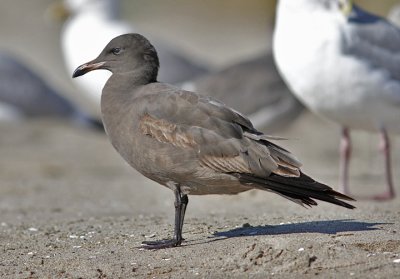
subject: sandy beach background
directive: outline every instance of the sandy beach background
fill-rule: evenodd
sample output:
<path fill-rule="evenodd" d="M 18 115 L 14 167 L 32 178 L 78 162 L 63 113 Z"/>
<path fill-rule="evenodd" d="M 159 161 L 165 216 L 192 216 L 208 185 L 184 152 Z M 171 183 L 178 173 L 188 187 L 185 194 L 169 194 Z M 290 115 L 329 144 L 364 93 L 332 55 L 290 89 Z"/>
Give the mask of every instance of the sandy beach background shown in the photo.
<path fill-rule="evenodd" d="M 394 278 L 400 274 L 400 199 L 387 202 L 356 201 L 356 210 L 348 210 L 322 203 L 314 209 L 305 209 L 270 193 L 253 191 L 235 196 L 217 196 L 189 197 L 190 201 L 184 227 L 185 244 L 178 248 L 156 251 L 145 251 L 139 248 L 142 241 L 163 238 L 171 235 L 173 228 L 173 196 L 171 192 L 146 179 L 124 163 L 103 134 L 77 128 L 56 120 L 17 121 L 0 123 L 0 278 L 9 278 L 267 278 L 274 277 L 369 278 Z M 216 68 L 256 54 L 269 47 L 267 36 L 272 4 L 267 1 L 198 1 L 189 6 L 188 1 L 124 1 L 126 18 L 136 23 L 146 33 L 172 40 L 197 59 L 206 61 Z M 72 83 L 62 61 L 59 36 L 61 27 L 44 16 L 46 7 L 53 1 L 45 0 L 26 1 L 18 0 L 0 2 L 0 47 L 21 56 L 64 94 L 95 115 L 99 105 L 91 103 Z M 317 179 L 333 186 L 337 185 L 339 129 L 336 125 L 305 113 L 288 128 L 276 134 L 291 139 L 280 143 L 297 155 L 304 164 L 304 171 Z M 377 150 L 378 136 L 357 131 L 354 135 L 354 158 L 351 164 L 351 184 L 354 194 L 370 195 L 384 191 L 383 161 Z M 392 137 L 394 171 L 396 188 L 400 192 L 400 137 Z M 387 7 L 368 6 L 385 15 Z M 389 5 L 399 1 L 378 1 Z M 178 16 L 166 16 L 174 11 Z"/>

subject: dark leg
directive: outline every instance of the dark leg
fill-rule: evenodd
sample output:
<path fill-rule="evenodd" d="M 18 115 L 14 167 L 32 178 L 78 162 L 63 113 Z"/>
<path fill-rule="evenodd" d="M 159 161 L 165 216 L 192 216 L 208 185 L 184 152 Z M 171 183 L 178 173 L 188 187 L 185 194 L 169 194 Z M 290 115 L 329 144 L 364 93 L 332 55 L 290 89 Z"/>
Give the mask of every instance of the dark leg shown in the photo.
<path fill-rule="evenodd" d="M 339 188 L 339 192 L 341 192 L 348 195 L 349 193 L 348 181 L 348 177 L 349 163 L 351 155 L 351 141 L 350 136 L 349 129 L 343 126 L 342 131 L 342 135 L 340 145 L 340 166 Z"/>
<path fill-rule="evenodd" d="M 385 164 L 386 182 L 388 190 L 384 193 L 380 195 L 373 197 L 376 200 L 384 200 L 391 199 L 395 197 L 395 193 L 393 183 L 392 173 L 390 151 L 390 142 L 387 133 L 385 129 L 382 129 L 380 133 L 381 138 L 380 145 L 380 149 L 384 156 Z"/>
<path fill-rule="evenodd" d="M 189 200 L 187 195 L 182 195 L 181 200 L 182 205 L 181 208 L 181 212 L 180 217 L 181 215 L 180 221 L 180 225 L 179 230 L 181 239 L 184 240 L 181 235 L 183 230 L 184 219 L 186 210 Z"/>
<path fill-rule="evenodd" d="M 175 216 L 174 235 L 173 239 L 170 239 L 158 241 L 146 241 L 141 244 L 147 249 L 160 249 L 172 247 L 180 246 L 183 240 L 182 235 L 183 224 L 184 222 L 184 217 L 188 202 L 188 196 L 181 193 L 179 185 L 174 189 L 175 197 Z"/>

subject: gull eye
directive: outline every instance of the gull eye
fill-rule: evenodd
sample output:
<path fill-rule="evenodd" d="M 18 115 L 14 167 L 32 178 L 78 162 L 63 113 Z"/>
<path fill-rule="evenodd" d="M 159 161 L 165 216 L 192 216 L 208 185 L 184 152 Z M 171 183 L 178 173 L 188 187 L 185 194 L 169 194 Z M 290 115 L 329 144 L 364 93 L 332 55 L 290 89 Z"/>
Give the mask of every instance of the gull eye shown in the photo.
<path fill-rule="evenodd" d="M 121 53 L 121 48 L 120 48 L 116 47 L 118 48 L 114 48 L 110 51 L 115 55 L 117 55 Z"/>

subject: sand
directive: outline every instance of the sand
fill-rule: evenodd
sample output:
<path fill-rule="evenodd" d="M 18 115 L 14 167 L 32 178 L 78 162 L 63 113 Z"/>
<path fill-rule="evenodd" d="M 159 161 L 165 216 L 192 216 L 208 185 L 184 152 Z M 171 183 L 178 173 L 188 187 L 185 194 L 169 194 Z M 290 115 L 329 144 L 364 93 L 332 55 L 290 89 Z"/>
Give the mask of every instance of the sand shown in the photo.
<path fill-rule="evenodd" d="M 395 262 L 400 256 L 400 208 L 398 200 L 382 203 L 363 201 L 355 202 L 357 209 L 349 210 L 322 203 L 314 209 L 304 209 L 273 194 L 255 191 L 233 196 L 191 196 L 184 229 L 185 242 L 182 247 L 157 251 L 141 250 L 140 242 L 172 236 L 173 196 L 170 191 L 148 180 L 133 170 L 122 161 L 103 135 L 70 127 L 56 122 L 41 121 L 14 125 L 0 125 L 1 134 L 0 163 L 1 186 L 0 191 L 0 241 L 2 252 L 0 256 L 0 278 L 96 278 L 124 278 L 137 277 L 176 278 L 205 277 L 212 278 L 241 277 L 264 278 L 268 275 L 339 277 L 392 277 L 400 272 L 400 263 Z M 378 174 L 363 176 L 357 174 L 353 181 L 354 191 L 366 194 L 383 188 L 382 177 Z M 321 180 L 335 185 L 336 173 L 335 169 L 329 174 L 308 171 Z M 306 117 L 299 125 L 305 125 L 313 121 Z M 324 160 L 318 160 L 323 170 Z"/>
<path fill-rule="evenodd" d="M 35 120 L 0 124 L 0 278 L 252 278 L 302 278 L 314 276 L 322 278 L 393 278 L 400 274 L 400 199 L 387 202 L 356 201 L 357 209 L 349 210 L 321 202 L 319 206 L 312 209 L 305 209 L 276 195 L 260 191 L 253 191 L 234 196 L 191 196 L 184 228 L 185 241 L 182 247 L 155 251 L 141 250 L 141 241 L 171 237 L 173 228 L 173 193 L 145 178 L 124 163 L 103 134 L 77 128 L 56 120 Z M 287 147 L 303 161 L 305 171 L 317 179 L 333 186 L 337 184 L 337 161 L 338 127 L 307 113 L 279 134 L 291 138 L 278 143 Z M 354 194 L 369 195 L 384 191 L 382 158 L 376 152 L 377 136 L 357 132 L 354 139 L 355 150 L 351 170 L 351 184 Z M 41 30 L 53 42 L 33 41 L 34 53 L 23 49 L 24 29 L 2 41 L 2 45 L 8 46 L 18 42 L 18 51 L 30 56 L 32 62 L 41 62 L 40 57 L 47 55 L 52 58 L 38 66 L 54 84 L 63 88 L 71 97 L 81 101 L 65 74 L 59 54 L 57 36 L 59 27 L 51 25 L 40 25 L 41 21 L 29 25 L 31 32 Z M 393 136 L 393 155 L 396 190 L 400 191 L 400 166 L 399 139 Z M 41 11 L 28 1 L 24 1 L 26 9 L 39 16 Z M 41 0 L 36 2 L 42 9 L 49 1 Z M 4 24 L 0 24 L 1 35 L 8 32 Z M 16 11 L 18 5 L 9 2 L 12 11 Z M 40 47 L 47 47 L 47 53 Z M 12 13 L 5 18 L 13 18 Z"/>

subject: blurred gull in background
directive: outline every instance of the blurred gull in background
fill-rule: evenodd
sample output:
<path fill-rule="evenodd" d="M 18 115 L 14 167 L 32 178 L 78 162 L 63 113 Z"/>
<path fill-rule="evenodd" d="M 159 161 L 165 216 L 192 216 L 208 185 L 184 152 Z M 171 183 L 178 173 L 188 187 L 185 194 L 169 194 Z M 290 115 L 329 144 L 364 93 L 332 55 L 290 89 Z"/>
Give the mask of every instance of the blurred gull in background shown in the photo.
<path fill-rule="evenodd" d="M 211 96 L 221 101 L 227 105 L 247 115 L 256 128 L 269 132 L 281 129 L 292 123 L 300 114 L 303 110 L 303 106 L 289 90 L 277 71 L 272 53 L 268 52 L 267 54 L 232 65 L 218 72 L 206 75 L 191 82 L 187 82 L 183 84 L 183 88 L 192 91 L 196 91 L 202 94 Z"/>
<path fill-rule="evenodd" d="M 342 0 L 280 0 L 277 9 L 277 19 L 274 38 L 274 52 L 278 67 L 286 81 L 303 103 L 316 113 L 342 125 L 340 181 L 341 191 L 348 194 L 348 171 L 351 148 L 349 129 L 359 129 L 379 132 L 381 137 L 381 147 L 385 160 L 387 191 L 374 199 L 389 199 L 395 196 L 392 178 L 388 133 L 400 133 L 400 31 L 384 19 L 362 10 L 350 1 Z"/>
<path fill-rule="evenodd" d="M 399 27 L 400 25 L 400 4 L 396 4 L 398 5 L 393 6 L 390 10 L 387 17 L 392 23 Z"/>
<path fill-rule="evenodd" d="M 62 48 L 64 55 L 65 62 L 70 73 L 79 65 L 84 61 L 88 61 L 92 57 L 93 53 L 100 53 L 102 47 L 108 43 L 111 39 L 119 35 L 129 33 L 136 32 L 136 29 L 127 22 L 123 21 L 120 16 L 120 0 L 64 0 L 58 7 L 70 15 L 64 26 L 62 34 Z M 185 56 L 182 52 L 165 44 L 166 43 L 153 40 L 155 46 L 159 51 L 160 63 L 162 66 L 159 75 L 159 80 L 164 82 L 175 83 L 185 81 L 207 72 L 205 68 L 196 64 Z M 99 71 L 77 81 L 78 85 L 82 86 L 85 91 L 97 102 L 99 102 L 102 89 L 106 81 L 110 75 L 107 71 Z"/>
<path fill-rule="evenodd" d="M 45 117 L 66 119 L 77 125 L 99 129 L 104 129 L 100 122 L 90 117 L 84 112 L 60 94 L 53 88 L 49 85 L 37 74 L 13 56 L 4 51 L 0 51 L 0 102 L 1 106 L 0 111 L 1 118 L 11 120 L 17 118 L 26 117 L 30 118 L 37 117 Z"/>

